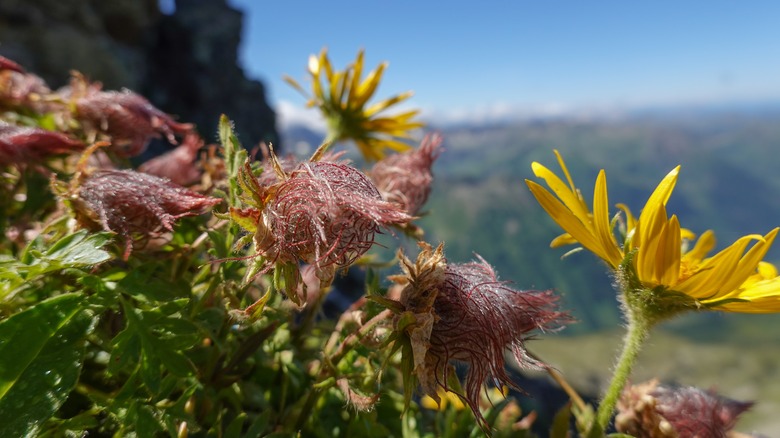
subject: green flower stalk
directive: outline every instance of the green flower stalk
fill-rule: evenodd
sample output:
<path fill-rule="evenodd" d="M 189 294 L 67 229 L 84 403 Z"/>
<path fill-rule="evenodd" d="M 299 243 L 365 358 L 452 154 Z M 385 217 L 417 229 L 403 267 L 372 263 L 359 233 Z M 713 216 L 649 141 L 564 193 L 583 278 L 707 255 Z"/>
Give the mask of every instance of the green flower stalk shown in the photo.
<path fill-rule="evenodd" d="M 617 204 L 625 218 L 610 217 L 606 175 L 602 168 L 596 180 L 592 208 L 586 203 L 579 189 L 575 186 L 563 159 L 556 151 L 566 182 L 540 163 L 531 164 L 535 175 L 545 181 L 550 191 L 533 181 L 526 180 L 529 189 L 545 210 L 566 232 L 552 241 L 552 247 L 578 243 L 604 260 L 612 271 L 620 290 L 620 298 L 628 325 L 628 334 L 611 384 L 599 409 L 597 422 L 603 429 L 608 425 L 618 397 L 629 375 L 643 341 L 648 335 L 650 328 L 658 322 L 689 310 L 716 310 L 747 313 L 780 313 L 780 279 L 775 268 L 762 260 L 777 236 L 778 227 L 763 236 L 752 234 L 743 237 L 710 258 L 706 256 L 715 246 L 715 237 L 711 231 L 704 232 L 691 248 L 686 243 L 696 237 L 692 232 L 681 227 L 677 216 L 667 216 L 666 205 L 676 184 L 680 168 L 676 167 L 665 176 L 648 199 L 638 218 L 634 217 L 627 206 Z"/>

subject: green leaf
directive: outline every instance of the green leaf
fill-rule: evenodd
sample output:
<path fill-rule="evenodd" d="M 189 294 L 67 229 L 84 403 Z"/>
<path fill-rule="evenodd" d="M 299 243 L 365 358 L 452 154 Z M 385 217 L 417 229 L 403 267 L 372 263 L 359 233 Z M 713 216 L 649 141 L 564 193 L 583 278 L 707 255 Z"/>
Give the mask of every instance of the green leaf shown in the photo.
<path fill-rule="evenodd" d="M 245 438 L 250 438 L 260 436 L 268 429 L 270 422 L 271 410 L 266 410 L 261 413 L 257 415 L 243 436 Z"/>
<path fill-rule="evenodd" d="M 152 312 L 143 312 L 130 306 L 125 300 L 121 300 L 123 309 L 128 322 L 128 330 L 132 330 L 139 339 L 144 355 L 148 358 L 146 364 L 146 371 L 142 366 L 142 378 L 144 371 L 151 372 L 151 367 L 160 362 L 168 371 L 177 376 L 184 377 L 192 375 L 195 371 L 194 364 L 180 351 L 172 346 L 173 341 L 153 331 L 153 324 L 159 315 Z M 190 325 L 194 334 L 197 329 L 194 325 Z"/>
<path fill-rule="evenodd" d="M 80 230 L 61 239 L 45 252 L 41 259 L 62 267 L 81 267 L 90 266 L 101 263 L 111 258 L 111 256 L 108 252 L 101 249 L 104 246 L 112 239 L 112 234 L 105 232 L 90 234 L 85 230 Z"/>
<path fill-rule="evenodd" d="M 53 415 L 64 402 L 77 382 L 81 368 L 84 349 L 83 339 L 92 326 L 94 321 L 92 313 L 84 309 L 84 297 L 80 294 L 68 294 L 52 298 L 0 322 L 0 436 L 35 436 L 42 423 Z"/>
<path fill-rule="evenodd" d="M 565 405 L 555 414 L 550 431 L 550 438 L 567 438 L 571 435 L 569 433 L 571 418 L 571 401 Z"/>
<path fill-rule="evenodd" d="M 238 174 L 241 164 L 246 160 L 247 156 L 246 150 L 243 149 L 234 133 L 232 123 L 224 113 L 220 118 L 218 129 L 220 141 L 223 150 L 229 184 L 229 206 L 238 206 L 238 197 L 239 191 L 238 178 Z"/>

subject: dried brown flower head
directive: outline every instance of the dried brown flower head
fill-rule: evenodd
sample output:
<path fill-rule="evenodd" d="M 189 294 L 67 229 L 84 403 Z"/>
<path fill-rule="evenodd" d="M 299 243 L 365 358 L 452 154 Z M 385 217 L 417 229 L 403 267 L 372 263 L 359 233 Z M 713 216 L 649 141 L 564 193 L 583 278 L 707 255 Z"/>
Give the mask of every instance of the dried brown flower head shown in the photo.
<path fill-rule="evenodd" d="M 37 164 L 41 163 L 50 156 L 80 151 L 86 148 L 84 144 L 63 134 L 38 128 L 17 126 L 0 121 L 0 166 L 28 164 Z"/>
<path fill-rule="evenodd" d="M 429 135 L 424 138 L 419 148 L 402 153 L 389 155 L 376 163 L 368 174 L 377 186 L 379 190 L 388 201 L 399 203 L 411 215 L 416 215 L 427 200 L 430 193 L 433 180 L 432 165 L 441 152 L 442 137 L 438 135 Z"/>
<path fill-rule="evenodd" d="M 720 396 L 713 391 L 706 391 L 693 387 L 672 387 L 660 385 L 656 379 L 642 384 L 630 386 L 625 389 L 618 404 L 618 414 L 615 420 L 616 428 L 621 432 L 630 434 L 639 438 L 693 437 L 704 438 L 725 438 L 736 423 L 739 416 L 752 406 L 753 402 L 740 402 Z"/>
<path fill-rule="evenodd" d="M 177 184 L 184 186 L 190 185 L 201 179 L 202 169 L 197 165 L 196 160 L 198 152 L 204 145 L 204 140 L 197 134 L 192 132 L 186 134 L 181 144 L 174 149 L 164 154 L 143 163 L 138 169 L 141 172 L 161 177 L 167 178 Z"/>
<path fill-rule="evenodd" d="M 86 84 L 83 78 L 76 75 L 73 80 L 69 91 L 63 93 L 73 101 L 76 119 L 81 122 L 85 131 L 89 133 L 100 133 L 109 137 L 112 143 L 112 148 L 120 157 L 132 157 L 142 153 L 151 139 L 163 136 L 172 144 L 177 144 L 175 134 L 184 135 L 192 130 L 192 125 L 175 122 L 172 118 L 155 107 L 145 98 L 129 90 L 117 91 L 100 91 L 100 84 Z"/>
<path fill-rule="evenodd" d="M 530 331 L 558 329 L 570 320 L 569 315 L 557 309 L 557 297 L 550 291 L 520 291 L 509 288 L 505 282 L 499 281 L 492 267 L 482 259 L 467 264 L 447 264 L 444 258 L 442 244 L 434 250 L 427 244 L 420 243 L 422 250 L 415 263 L 399 254 L 404 275 L 393 279 L 406 285 L 401 295 L 400 303 L 404 313 L 414 315 L 415 323 L 408 326 L 407 332 L 412 344 L 414 372 L 426 394 L 438 401 L 437 388 L 454 391 L 448 382 L 454 377 L 452 364 L 462 364 L 468 367 L 461 397 L 470 407 L 484 429 L 485 421 L 479 410 L 479 396 L 483 383 L 489 378 L 496 383 L 515 387 L 505 368 L 504 352 L 508 349 L 521 367 L 536 368 L 543 365 L 525 353 L 524 343 Z"/>
<path fill-rule="evenodd" d="M 69 197 L 80 224 L 86 228 L 116 232 L 124 242 L 125 250 L 122 257 L 127 260 L 136 243 L 142 243 L 164 231 L 173 231 L 173 225 L 179 218 L 200 214 L 207 208 L 219 203 L 220 199 L 205 196 L 175 184 L 166 179 L 130 170 L 100 170 L 86 177 Z"/>
<path fill-rule="evenodd" d="M 335 268 L 348 266 L 369 249 L 380 226 L 407 222 L 411 219 L 397 205 L 384 201 L 373 183 L 357 169 L 342 163 L 322 162 L 304 162 L 290 174 L 288 178 L 272 187 L 262 213 L 262 223 L 258 224 L 255 240 L 257 251 L 270 263 L 297 263 L 301 261 L 316 265 L 320 278 L 327 281 Z"/>

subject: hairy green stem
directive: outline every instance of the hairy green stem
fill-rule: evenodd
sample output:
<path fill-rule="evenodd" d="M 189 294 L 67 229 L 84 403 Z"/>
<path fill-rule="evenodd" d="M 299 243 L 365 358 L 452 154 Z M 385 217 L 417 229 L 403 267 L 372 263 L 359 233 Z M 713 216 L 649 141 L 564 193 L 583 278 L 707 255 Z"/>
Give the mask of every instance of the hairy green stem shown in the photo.
<path fill-rule="evenodd" d="M 629 377 L 634 364 L 643 344 L 649 333 L 651 322 L 641 309 L 633 309 L 629 308 L 627 312 L 628 320 L 628 330 L 624 339 L 623 349 L 616 365 L 611 382 L 598 408 L 596 420 L 602 431 L 605 430 L 609 424 L 618 400 Z"/>

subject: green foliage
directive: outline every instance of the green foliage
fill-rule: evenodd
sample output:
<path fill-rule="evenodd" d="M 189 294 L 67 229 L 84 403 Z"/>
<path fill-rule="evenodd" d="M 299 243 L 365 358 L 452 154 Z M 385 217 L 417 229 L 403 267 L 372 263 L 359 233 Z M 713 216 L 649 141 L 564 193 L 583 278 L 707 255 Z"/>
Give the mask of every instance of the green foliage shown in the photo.
<path fill-rule="evenodd" d="M 74 293 L 61 295 L 41 302 L 0 322 L 0 385 L 0 436 L 36 436 L 43 422 L 48 419 L 61 407 L 78 381 L 85 350 L 85 337 L 95 324 L 94 314 L 88 309 L 86 300 L 83 294 Z"/>

